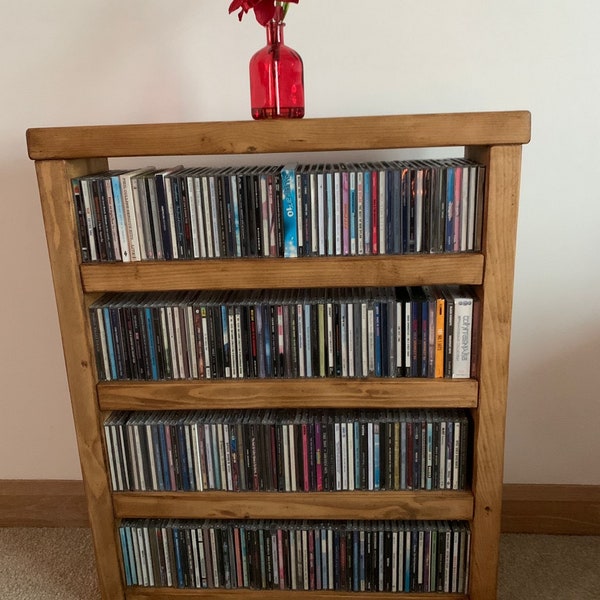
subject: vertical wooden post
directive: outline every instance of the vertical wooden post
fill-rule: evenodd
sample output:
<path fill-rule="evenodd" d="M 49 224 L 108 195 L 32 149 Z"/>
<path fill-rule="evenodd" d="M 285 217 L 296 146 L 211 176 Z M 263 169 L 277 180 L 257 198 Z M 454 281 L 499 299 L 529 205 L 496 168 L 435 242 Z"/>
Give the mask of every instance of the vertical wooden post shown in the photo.
<path fill-rule="evenodd" d="M 521 145 L 469 148 L 466 155 L 487 164 L 486 222 L 484 226 L 483 252 L 485 257 L 481 325 L 481 357 L 479 379 L 479 406 L 475 412 L 474 465 L 473 481 L 474 515 L 472 526 L 472 539 L 470 593 L 472 598 L 479 600 L 495 600 L 497 592 L 497 568 L 498 564 L 504 456 L 504 443 L 513 286 L 521 156 Z"/>
<path fill-rule="evenodd" d="M 88 504 L 94 507 L 88 512 L 93 535 L 97 569 L 102 597 L 107 600 L 119 600 L 124 598 L 124 589 L 119 561 L 120 552 L 117 544 L 112 501 L 104 456 L 100 415 L 96 395 L 95 361 L 86 304 L 80 280 L 78 239 L 70 183 L 72 177 L 107 169 L 107 159 L 93 159 L 71 161 L 53 160 L 36 162 L 36 169 L 55 292 L 76 433 L 83 478 Z"/>

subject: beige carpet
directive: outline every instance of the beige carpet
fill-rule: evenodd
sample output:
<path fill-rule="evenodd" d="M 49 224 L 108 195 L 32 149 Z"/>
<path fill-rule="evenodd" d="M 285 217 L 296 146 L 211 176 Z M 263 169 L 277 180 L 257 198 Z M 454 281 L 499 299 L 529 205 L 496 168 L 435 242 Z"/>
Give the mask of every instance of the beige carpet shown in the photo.
<path fill-rule="evenodd" d="M 94 600 L 100 597 L 97 584 L 90 530 L 86 529 L 71 528 L 67 529 L 55 528 L 0 528 L 0 600 Z"/>
<path fill-rule="evenodd" d="M 97 600 L 99 596 L 95 575 L 90 532 L 86 529 L 26 529 L 0 528 L 0 600 Z M 503 535 L 501 541 L 499 600 L 598 600 L 600 596 L 600 537 L 579 537 L 524 535 Z"/>
<path fill-rule="evenodd" d="M 600 600 L 600 537 L 521 535 L 501 535 L 501 552 L 499 576 L 499 600 Z"/>

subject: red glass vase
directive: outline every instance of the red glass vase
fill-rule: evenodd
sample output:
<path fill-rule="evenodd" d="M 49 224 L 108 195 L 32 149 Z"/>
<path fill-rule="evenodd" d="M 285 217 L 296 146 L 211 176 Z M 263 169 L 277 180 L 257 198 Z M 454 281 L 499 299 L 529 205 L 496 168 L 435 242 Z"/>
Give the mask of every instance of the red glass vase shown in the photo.
<path fill-rule="evenodd" d="M 251 112 L 253 119 L 302 118 L 305 112 L 304 97 L 303 64 L 301 57 L 296 51 L 284 44 L 283 28 L 285 24 L 280 20 L 275 19 L 265 26 L 267 41 L 267 45 L 254 54 L 250 61 L 249 67 L 251 102 Z"/>

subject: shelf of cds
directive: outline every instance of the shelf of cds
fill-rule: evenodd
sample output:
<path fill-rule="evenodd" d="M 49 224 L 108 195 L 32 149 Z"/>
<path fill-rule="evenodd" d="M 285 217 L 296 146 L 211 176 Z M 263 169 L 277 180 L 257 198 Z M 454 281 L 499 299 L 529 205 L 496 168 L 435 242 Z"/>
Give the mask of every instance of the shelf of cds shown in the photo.
<path fill-rule="evenodd" d="M 495 599 L 500 517 L 505 406 L 521 146 L 529 141 L 530 118 L 527 112 L 508 112 L 311 119 L 286 121 L 167 124 L 30 129 L 27 133 L 29 156 L 35 159 L 101 592 L 105 599 L 264 597 L 281 600 L 304 593 L 316 598 L 394 597 Z M 125 168 L 111 161 L 142 156 L 149 166 Z M 446 149 L 448 158 L 427 158 L 422 148 Z M 176 166 L 161 166 L 165 156 L 189 157 Z M 411 148 L 415 157 L 398 159 L 394 151 Z"/>
<path fill-rule="evenodd" d="M 127 584 L 148 587 L 214 589 L 251 589 L 309 591 L 341 590 L 351 592 L 430 592 L 465 593 L 468 581 L 470 533 L 466 523 L 373 521 L 322 523 L 311 521 L 231 521 L 123 520 L 119 530 L 124 557 Z"/>
<path fill-rule="evenodd" d="M 465 490 L 467 480 L 467 459 L 470 430 L 468 416 L 458 410 L 438 411 L 365 411 L 299 411 L 248 410 L 243 413 L 226 411 L 114 412 L 104 422 L 104 440 L 108 451 L 112 490 L 117 491 L 202 491 L 206 490 L 288 492 L 326 492 L 356 490 Z"/>

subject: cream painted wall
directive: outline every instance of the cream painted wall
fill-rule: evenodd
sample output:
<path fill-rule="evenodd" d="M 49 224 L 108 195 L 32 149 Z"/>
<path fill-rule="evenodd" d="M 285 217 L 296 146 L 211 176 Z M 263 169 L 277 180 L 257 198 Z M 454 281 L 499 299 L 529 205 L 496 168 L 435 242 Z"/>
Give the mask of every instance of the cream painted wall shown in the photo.
<path fill-rule="evenodd" d="M 287 41 L 304 56 L 308 117 L 323 116 L 526 109 L 533 113 L 532 143 L 524 148 L 521 206 L 517 258 L 505 480 L 509 482 L 600 484 L 600 394 L 599 390 L 600 322 L 600 262 L 598 258 L 600 133 L 598 102 L 600 95 L 600 38 L 597 34 L 600 6 L 592 0 L 530 0 L 432 2 L 411 0 L 302 0 L 288 15 Z M 228 0 L 23 0 L 9 3 L 1 0 L 3 17 L 0 23 L 0 178 L 1 182 L 0 257 L 1 271 L 0 328 L 0 478 L 80 478 L 80 474 L 33 165 L 26 156 L 25 131 L 28 127 L 87 124 L 248 119 L 247 60 L 263 42 L 262 30 L 248 17 L 241 23 L 227 13 Z"/>

